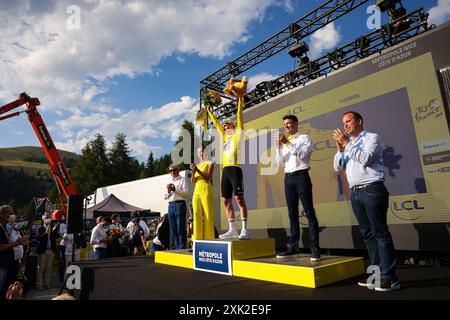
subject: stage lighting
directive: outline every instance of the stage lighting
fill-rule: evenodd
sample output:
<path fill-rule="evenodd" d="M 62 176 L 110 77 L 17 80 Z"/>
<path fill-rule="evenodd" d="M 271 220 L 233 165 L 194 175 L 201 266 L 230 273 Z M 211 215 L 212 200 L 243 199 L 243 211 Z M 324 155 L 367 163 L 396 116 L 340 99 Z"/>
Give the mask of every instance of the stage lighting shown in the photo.
<path fill-rule="evenodd" d="M 369 53 L 364 51 L 370 46 L 370 40 L 368 37 L 364 36 L 360 37 L 355 40 L 355 44 L 356 50 L 359 56 L 362 57 L 368 56 Z"/>
<path fill-rule="evenodd" d="M 303 41 L 289 48 L 288 51 L 289 55 L 293 58 L 299 58 L 303 55 L 307 53 L 309 50 L 309 49 L 308 45 L 304 42 Z"/>
<path fill-rule="evenodd" d="M 296 23 L 291 23 L 289 26 L 290 35 L 295 39 L 297 40 L 303 38 L 301 33 L 295 34 L 300 28 L 300 26 Z"/>
<path fill-rule="evenodd" d="M 235 62 L 229 62 L 227 63 L 229 71 L 233 76 L 238 76 L 241 72 L 240 73 L 240 68 L 238 68 L 238 64 Z"/>
<path fill-rule="evenodd" d="M 377 0 L 375 5 L 379 8 L 381 12 L 385 12 L 389 10 L 390 9 L 395 9 L 397 3 L 398 3 L 402 0 Z"/>
<path fill-rule="evenodd" d="M 336 70 L 340 68 L 342 64 L 342 59 L 344 56 L 343 52 L 340 50 L 335 50 L 333 51 L 328 53 L 328 61 L 332 69 Z"/>

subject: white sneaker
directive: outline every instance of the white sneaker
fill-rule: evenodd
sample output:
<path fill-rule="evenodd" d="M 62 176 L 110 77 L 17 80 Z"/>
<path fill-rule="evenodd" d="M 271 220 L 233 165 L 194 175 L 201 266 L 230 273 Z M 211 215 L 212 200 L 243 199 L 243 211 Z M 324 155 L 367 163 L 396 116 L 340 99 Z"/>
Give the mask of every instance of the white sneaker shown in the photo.
<path fill-rule="evenodd" d="M 231 229 L 229 230 L 225 233 L 221 235 L 219 235 L 219 238 L 222 239 L 234 239 L 238 238 L 238 234 L 237 230 L 231 230 Z"/>
<path fill-rule="evenodd" d="M 241 240 L 246 240 L 250 239 L 250 235 L 248 231 L 249 230 L 243 229 L 242 229 L 238 239 Z"/>

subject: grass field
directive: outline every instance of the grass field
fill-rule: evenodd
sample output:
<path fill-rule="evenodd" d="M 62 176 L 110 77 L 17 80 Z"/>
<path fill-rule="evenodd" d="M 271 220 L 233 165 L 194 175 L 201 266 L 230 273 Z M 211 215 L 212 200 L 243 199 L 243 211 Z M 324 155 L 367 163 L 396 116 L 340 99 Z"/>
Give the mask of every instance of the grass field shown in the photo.
<path fill-rule="evenodd" d="M 26 172 L 35 176 L 40 172 L 40 175 L 49 175 L 49 164 L 41 147 L 18 147 L 16 148 L 0 148 L 0 166 L 6 169 L 18 171 L 22 168 Z M 75 159 L 79 156 L 74 153 L 60 150 L 60 155 L 63 159 Z"/>

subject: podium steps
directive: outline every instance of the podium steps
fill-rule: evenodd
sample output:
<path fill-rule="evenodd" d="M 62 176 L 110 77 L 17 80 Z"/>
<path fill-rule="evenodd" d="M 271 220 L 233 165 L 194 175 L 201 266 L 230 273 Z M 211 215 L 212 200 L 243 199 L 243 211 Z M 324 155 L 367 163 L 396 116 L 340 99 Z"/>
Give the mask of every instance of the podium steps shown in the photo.
<path fill-rule="evenodd" d="M 271 238 L 267 239 L 235 240 L 226 240 L 216 239 L 208 242 L 229 242 L 231 246 L 232 275 L 240 277 L 298 286 L 315 288 L 357 276 L 365 273 L 364 261 L 362 257 L 351 257 L 331 256 L 323 255 L 321 262 L 311 262 L 309 254 L 301 254 L 300 257 L 292 257 L 280 259 L 275 257 L 275 240 Z M 155 263 L 187 268 L 194 269 L 194 261 L 193 252 L 187 249 L 181 250 L 157 251 L 155 254 Z"/>

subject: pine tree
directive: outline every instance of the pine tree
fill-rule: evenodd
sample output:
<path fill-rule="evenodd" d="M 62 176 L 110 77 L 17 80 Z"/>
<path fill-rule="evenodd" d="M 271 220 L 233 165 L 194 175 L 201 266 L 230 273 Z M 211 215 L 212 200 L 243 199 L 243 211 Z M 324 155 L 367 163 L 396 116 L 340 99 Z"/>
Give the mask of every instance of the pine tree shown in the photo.
<path fill-rule="evenodd" d="M 148 177 L 152 177 L 156 175 L 156 161 L 154 160 L 154 156 L 152 151 L 151 151 L 148 157 L 147 162 L 145 168 L 145 176 Z"/>
<path fill-rule="evenodd" d="M 189 159 L 190 157 L 189 163 L 182 163 L 180 166 L 180 170 L 188 170 L 190 166 L 190 164 L 194 163 L 194 154 L 195 156 L 194 149 L 194 141 L 195 137 L 194 126 L 193 122 L 187 121 L 189 120 L 184 120 L 183 124 L 182 125 L 182 129 L 183 129 L 189 132 L 190 138 L 190 151 L 189 149 L 190 155 Z M 180 135 L 174 145 L 175 146 L 176 146 L 180 143 L 188 143 L 188 141 L 184 141 L 183 137 L 184 136 Z M 181 157 L 184 154 L 180 154 Z"/>
<path fill-rule="evenodd" d="M 108 185 L 110 180 L 110 166 L 107 154 L 107 150 L 105 140 L 103 136 L 97 133 L 93 140 L 89 141 L 82 151 L 82 155 L 78 159 L 72 172 L 72 177 L 74 181 L 78 194 L 89 195 L 93 193 L 97 188 Z"/>
<path fill-rule="evenodd" d="M 131 181 L 138 179 L 140 172 L 139 166 L 139 162 L 134 158 L 130 156 L 130 151 L 127 143 L 126 142 L 126 135 L 122 133 L 118 133 L 115 138 L 113 145 L 109 153 L 109 158 L 111 166 L 110 178 L 111 178 L 110 184 L 116 184 L 124 182 Z"/>

